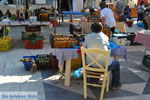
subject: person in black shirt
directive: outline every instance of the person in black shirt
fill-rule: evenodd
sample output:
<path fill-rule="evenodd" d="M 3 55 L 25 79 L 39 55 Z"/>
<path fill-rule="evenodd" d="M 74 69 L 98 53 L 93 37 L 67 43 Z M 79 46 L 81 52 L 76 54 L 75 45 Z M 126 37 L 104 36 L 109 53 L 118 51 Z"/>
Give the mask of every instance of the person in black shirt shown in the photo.
<path fill-rule="evenodd" d="M 8 16 L 6 17 L 11 18 L 11 14 L 9 10 L 7 10 L 7 13 L 6 11 L 5 16 Z"/>

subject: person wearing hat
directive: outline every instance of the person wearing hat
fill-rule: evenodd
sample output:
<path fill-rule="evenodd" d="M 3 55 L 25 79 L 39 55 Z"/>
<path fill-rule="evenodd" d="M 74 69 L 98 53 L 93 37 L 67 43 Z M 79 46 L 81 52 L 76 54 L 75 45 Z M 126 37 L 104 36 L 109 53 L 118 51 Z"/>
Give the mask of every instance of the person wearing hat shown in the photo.
<path fill-rule="evenodd" d="M 101 9 L 100 16 L 101 14 L 102 23 L 104 27 L 106 27 L 110 28 L 112 33 L 114 33 L 116 25 L 116 21 L 112 10 L 109 8 L 107 6 L 106 2 L 103 2 L 103 4 L 100 3 L 99 5 Z"/>

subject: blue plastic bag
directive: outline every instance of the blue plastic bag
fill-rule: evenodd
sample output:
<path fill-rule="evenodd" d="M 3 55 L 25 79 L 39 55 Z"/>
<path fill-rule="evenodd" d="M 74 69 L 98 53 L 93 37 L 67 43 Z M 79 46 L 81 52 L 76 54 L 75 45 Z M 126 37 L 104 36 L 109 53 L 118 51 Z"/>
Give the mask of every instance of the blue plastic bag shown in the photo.
<path fill-rule="evenodd" d="M 75 70 L 73 74 L 75 78 L 81 78 L 83 75 L 83 68 L 78 68 L 80 69 Z"/>
<path fill-rule="evenodd" d="M 144 29 L 144 23 L 140 22 L 138 22 L 137 25 L 139 27 L 143 27 Z"/>
<path fill-rule="evenodd" d="M 109 49 L 111 49 L 111 50 L 119 48 L 119 46 L 117 45 L 118 44 L 112 41 L 109 41 Z"/>

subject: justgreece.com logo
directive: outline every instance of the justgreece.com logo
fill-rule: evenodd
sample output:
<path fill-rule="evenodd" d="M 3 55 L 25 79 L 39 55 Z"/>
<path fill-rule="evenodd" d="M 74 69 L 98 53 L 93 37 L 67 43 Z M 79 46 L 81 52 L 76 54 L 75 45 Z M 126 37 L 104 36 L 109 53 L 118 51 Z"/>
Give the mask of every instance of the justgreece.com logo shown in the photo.
<path fill-rule="evenodd" d="M 0 92 L 0 100 L 38 100 L 38 93 L 36 92 Z"/>

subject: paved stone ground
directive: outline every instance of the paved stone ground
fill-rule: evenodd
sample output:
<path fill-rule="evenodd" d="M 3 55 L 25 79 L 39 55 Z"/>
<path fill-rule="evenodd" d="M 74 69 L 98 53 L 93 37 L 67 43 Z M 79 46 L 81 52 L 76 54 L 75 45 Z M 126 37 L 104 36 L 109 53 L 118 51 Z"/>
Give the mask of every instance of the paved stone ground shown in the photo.
<path fill-rule="evenodd" d="M 33 74 L 33 73 L 24 70 L 23 64 L 18 60 L 25 56 L 40 54 L 47 54 L 51 52 L 51 48 L 48 43 L 49 39 L 49 34 L 53 33 L 53 29 L 42 28 L 42 32 L 44 33 L 45 39 L 44 44 L 44 48 L 40 50 L 32 50 L 34 49 L 29 50 L 25 49 L 24 43 L 25 42 L 21 40 L 21 31 L 24 31 L 24 27 L 13 27 L 11 28 L 11 32 L 12 33 L 8 34 L 14 38 L 14 47 L 8 52 L 0 52 L 0 92 L 38 92 L 39 98 L 38 100 L 83 100 L 83 84 L 82 79 L 78 79 L 72 78 L 71 81 L 71 86 L 69 87 L 65 87 L 63 83 L 64 83 L 63 80 L 59 80 L 59 75 L 56 74 L 56 71 L 51 70 L 49 71 L 39 71 Z M 143 46 L 129 46 L 128 49 L 128 60 L 126 61 L 123 59 L 120 60 L 121 68 L 121 80 L 122 86 L 119 90 L 111 91 L 107 93 L 105 93 L 104 99 L 107 100 L 149 100 L 150 96 L 150 73 L 142 69 L 141 65 L 140 67 L 140 62 L 142 61 L 142 57 L 144 48 Z M 89 88 L 88 93 L 89 98 L 86 100 L 99 100 L 99 96 L 100 90 L 99 88 Z M 64 23 L 62 24 L 57 29 L 57 33 L 62 33 L 66 34 L 69 33 L 68 23 Z M 133 30 L 128 28 L 126 29 L 129 31 L 135 31 L 142 30 L 134 25 Z M 0 98 L 0 100 L 4 100 L 2 99 Z"/>

